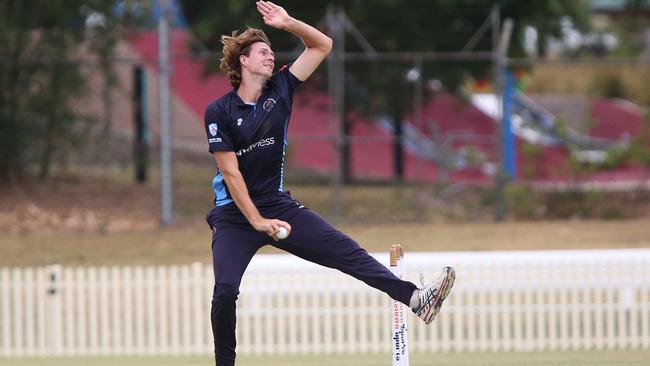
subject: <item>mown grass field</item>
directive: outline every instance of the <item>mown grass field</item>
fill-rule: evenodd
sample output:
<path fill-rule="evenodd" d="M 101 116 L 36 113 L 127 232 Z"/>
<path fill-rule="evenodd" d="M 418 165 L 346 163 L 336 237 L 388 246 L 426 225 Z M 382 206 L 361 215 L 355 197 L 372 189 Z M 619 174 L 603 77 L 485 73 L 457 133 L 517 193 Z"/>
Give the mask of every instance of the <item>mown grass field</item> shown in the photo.
<path fill-rule="evenodd" d="M 213 161 L 208 164 L 179 164 L 175 189 L 175 207 L 176 221 L 172 226 L 161 229 L 159 223 L 160 194 L 154 169 L 148 185 L 133 184 L 128 169 L 116 173 L 88 170 L 52 177 L 45 185 L 38 181 L 27 181 L 0 188 L 0 266 L 37 266 L 55 263 L 66 265 L 106 265 L 207 263 L 211 262 L 210 243 L 211 233 L 203 217 L 211 205 L 212 193 L 209 184 L 214 170 Z M 334 224 L 371 252 L 385 252 L 392 244 L 402 243 L 408 251 L 460 251 L 624 248 L 650 247 L 650 216 L 624 220 L 509 221 L 495 224 L 484 206 L 478 209 L 482 214 L 475 216 L 464 211 L 475 199 L 452 201 L 453 211 L 458 213 L 458 217 L 420 215 L 420 209 L 432 203 L 427 187 L 378 185 L 369 184 L 346 186 L 343 195 L 347 213 L 364 221 L 343 219 Z M 296 182 L 288 185 L 294 196 L 307 206 L 326 216 L 331 199 L 331 191 L 327 185 Z M 277 252 L 274 248 L 267 246 L 261 252 Z"/>
<path fill-rule="evenodd" d="M 402 243 L 408 251 L 466 251 L 619 248 L 637 248 L 650 247 L 649 219 L 620 221 L 573 221 L 486 223 L 403 223 L 392 225 L 339 225 L 341 229 L 371 252 L 384 252 L 394 243 Z M 111 233 L 48 232 L 4 233 L 0 237 L 0 266 L 35 266 L 56 263 L 67 265 L 177 264 L 197 262 L 207 263 L 211 261 L 209 228 L 200 220 L 182 223 L 163 230 L 146 230 Z M 271 253 L 279 251 L 268 245 L 261 252 Z"/>
<path fill-rule="evenodd" d="M 453 353 L 431 354 L 414 354 L 410 356 L 410 364 L 414 366 L 468 366 L 472 365 L 489 366 L 607 366 L 614 365 L 637 366 L 646 366 L 650 357 L 650 351 L 628 350 L 626 351 L 590 351 L 568 352 L 494 353 Z M 137 366 L 152 366 L 156 365 L 171 366 L 187 366 L 210 365 L 215 361 L 210 357 L 146 357 L 116 357 L 92 358 L 18 358 L 14 359 L 0 358 L 0 366 Z M 344 366 L 387 366 L 391 364 L 389 354 L 366 354 L 362 355 L 315 355 L 283 356 L 244 356 L 238 357 L 237 366 L 331 366 L 335 365 Z"/>

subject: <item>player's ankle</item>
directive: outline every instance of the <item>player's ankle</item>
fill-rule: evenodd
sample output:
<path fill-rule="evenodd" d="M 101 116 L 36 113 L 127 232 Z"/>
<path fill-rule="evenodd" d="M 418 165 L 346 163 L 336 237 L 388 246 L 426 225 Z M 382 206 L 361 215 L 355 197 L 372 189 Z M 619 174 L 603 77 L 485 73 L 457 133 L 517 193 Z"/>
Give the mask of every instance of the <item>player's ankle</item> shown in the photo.
<path fill-rule="evenodd" d="M 415 311 L 420 305 L 419 293 L 420 289 L 416 289 L 414 290 L 409 302 L 409 307 L 413 310 Z"/>

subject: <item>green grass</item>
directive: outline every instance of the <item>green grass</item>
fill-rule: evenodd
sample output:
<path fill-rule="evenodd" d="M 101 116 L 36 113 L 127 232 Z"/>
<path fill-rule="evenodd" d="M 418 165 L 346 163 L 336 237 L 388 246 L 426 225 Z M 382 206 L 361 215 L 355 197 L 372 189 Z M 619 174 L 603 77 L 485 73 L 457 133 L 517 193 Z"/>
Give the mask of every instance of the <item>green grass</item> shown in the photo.
<path fill-rule="evenodd" d="M 623 221 L 539 222 L 514 222 L 501 224 L 485 223 L 418 223 L 387 225 L 340 225 L 339 228 L 371 252 L 385 252 L 391 244 L 402 243 L 408 252 L 421 251 L 465 251 L 622 248 L 650 248 L 650 237 L 647 230 L 648 220 L 627 220 Z M 0 237 L 0 266 L 37 266 L 55 263 L 66 265 L 119 265 L 150 264 L 181 264 L 195 262 L 209 263 L 211 259 L 210 244 L 211 233 L 202 219 L 178 224 L 166 229 L 108 233 L 61 232 L 3 233 Z M 267 246 L 262 249 L 261 253 L 279 253 L 277 249 Z"/>
<path fill-rule="evenodd" d="M 430 354 L 412 354 L 409 363 L 414 366 L 434 365 L 439 366 L 467 366 L 471 365 L 492 366 L 588 366 L 609 365 L 642 366 L 647 365 L 650 358 L 650 350 L 626 350 L 622 351 L 590 351 L 568 352 L 538 352 L 524 353 L 520 352 L 504 353 L 452 353 Z M 0 358 L 0 366 L 84 366 L 88 365 L 99 366 L 146 366 L 160 365 L 189 366 L 208 365 L 213 364 L 213 359 L 209 357 L 177 357 L 170 356 L 166 357 L 100 357 L 92 358 L 84 357 L 30 358 Z M 244 356 L 238 357 L 237 366 L 328 366 L 332 365 L 345 366 L 390 366 L 390 354 L 356 354 L 354 355 L 308 355 L 286 356 Z"/>
<path fill-rule="evenodd" d="M 148 186 L 129 183 L 130 176 L 124 169 L 113 172 L 89 170 L 51 178 L 46 185 L 39 181 L 28 181 L 0 188 L 0 267 L 17 266 L 40 266 L 55 263 L 66 265 L 126 265 L 211 263 L 210 243 L 211 233 L 203 217 L 211 204 L 212 194 L 209 184 L 215 165 L 208 159 L 207 164 L 181 164 L 175 171 L 179 176 L 175 189 L 176 220 L 174 225 L 161 229 L 159 225 L 160 196 L 155 168 Z M 345 218 L 333 223 L 371 252 L 385 252 L 392 244 L 402 243 L 408 251 L 452 251 L 641 248 L 650 247 L 647 217 L 627 220 L 513 221 L 497 224 L 490 219 L 471 221 L 422 214 L 430 197 L 426 193 L 434 188 L 410 185 L 398 186 L 375 184 L 347 186 L 343 193 Z M 332 200 L 330 187 L 322 182 L 313 185 L 302 183 L 287 186 L 297 199 L 320 214 L 327 215 Z M 459 217 L 467 217 L 463 200 L 454 206 Z M 277 253 L 274 248 L 267 246 L 260 252 Z"/>
<path fill-rule="evenodd" d="M 539 222 L 514 222 L 501 224 L 485 223 L 404 223 L 392 225 L 340 225 L 339 228 L 371 252 L 385 252 L 391 244 L 402 243 L 408 252 L 421 251 L 467 251 L 620 248 L 650 248 L 650 237 L 647 230 L 648 220 L 627 220 L 623 221 Z M 0 236 L 0 266 L 39 266 L 54 263 L 65 265 L 119 265 L 150 264 L 180 264 L 196 262 L 211 263 L 210 242 L 211 234 L 204 220 L 180 223 L 166 229 L 108 233 L 60 232 L 4 233 Z M 267 246 L 262 249 L 261 253 L 279 253 L 277 249 Z"/>

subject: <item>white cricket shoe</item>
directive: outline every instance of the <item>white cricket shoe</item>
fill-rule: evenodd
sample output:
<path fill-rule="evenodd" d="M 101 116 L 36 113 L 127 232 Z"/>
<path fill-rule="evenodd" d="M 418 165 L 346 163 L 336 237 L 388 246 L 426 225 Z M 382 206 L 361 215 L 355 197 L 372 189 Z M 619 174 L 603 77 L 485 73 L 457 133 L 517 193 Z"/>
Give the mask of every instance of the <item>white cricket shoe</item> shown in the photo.
<path fill-rule="evenodd" d="M 443 302 L 450 292 L 455 280 L 455 270 L 451 267 L 445 267 L 438 279 L 428 286 L 423 286 L 418 292 L 419 306 L 411 310 L 427 324 L 429 324 L 433 321 L 440 310 Z"/>

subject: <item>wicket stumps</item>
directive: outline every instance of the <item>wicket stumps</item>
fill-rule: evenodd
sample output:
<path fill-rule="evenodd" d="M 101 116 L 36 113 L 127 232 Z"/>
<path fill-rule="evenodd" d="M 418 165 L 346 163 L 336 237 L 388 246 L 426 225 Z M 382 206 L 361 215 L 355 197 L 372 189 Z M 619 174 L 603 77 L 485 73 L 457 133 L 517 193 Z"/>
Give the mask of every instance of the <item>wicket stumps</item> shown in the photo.
<path fill-rule="evenodd" d="M 407 306 L 398 301 L 391 299 L 391 313 L 392 335 L 391 343 L 392 345 L 392 366 L 409 366 L 408 338 L 407 321 Z M 403 274 L 404 250 L 400 244 L 390 246 L 390 269 L 397 277 L 402 278 Z"/>

